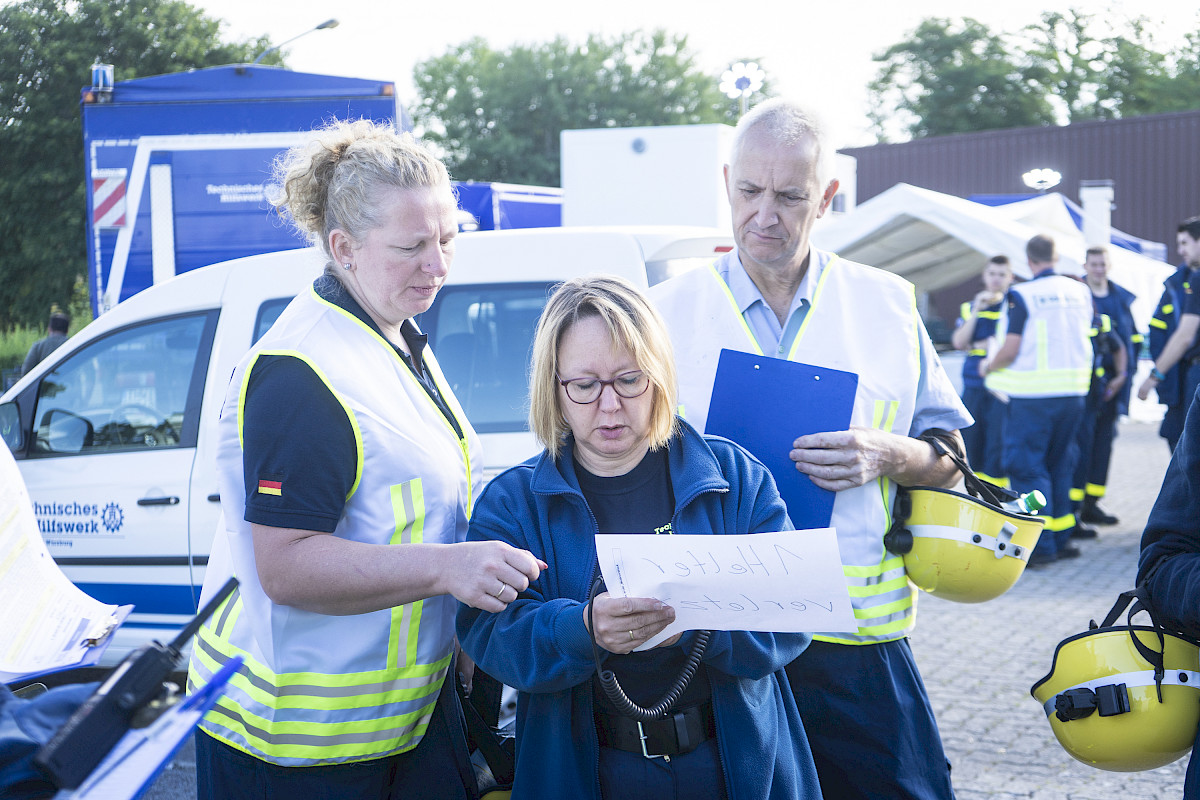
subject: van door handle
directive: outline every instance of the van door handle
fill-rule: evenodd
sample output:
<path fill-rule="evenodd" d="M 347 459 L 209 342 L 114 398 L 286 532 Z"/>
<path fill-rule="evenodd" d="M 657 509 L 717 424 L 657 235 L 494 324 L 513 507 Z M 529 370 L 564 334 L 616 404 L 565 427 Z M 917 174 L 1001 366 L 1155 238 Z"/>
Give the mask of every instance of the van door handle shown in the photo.
<path fill-rule="evenodd" d="M 137 500 L 137 505 L 142 506 L 171 506 L 178 505 L 180 501 L 178 497 L 174 496 L 143 498 Z"/>
<path fill-rule="evenodd" d="M 209 502 L 213 502 L 220 503 L 220 494 L 211 494 L 206 497 Z"/>

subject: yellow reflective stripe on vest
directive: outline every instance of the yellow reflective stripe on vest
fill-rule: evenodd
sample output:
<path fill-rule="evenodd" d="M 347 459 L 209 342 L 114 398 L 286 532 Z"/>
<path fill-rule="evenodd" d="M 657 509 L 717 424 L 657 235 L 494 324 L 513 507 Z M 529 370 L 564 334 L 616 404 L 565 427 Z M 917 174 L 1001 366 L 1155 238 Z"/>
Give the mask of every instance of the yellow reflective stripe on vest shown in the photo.
<path fill-rule="evenodd" d="M 307 356 L 299 351 L 283 349 L 260 351 L 252 356 L 243 373 L 242 382 L 239 388 L 237 415 L 237 427 L 239 446 L 244 452 L 244 414 L 247 389 L 252 372 L 259 359 L 264 356 L 285 356 L 294 358 L 303 362 L 310 368 L 345 412 L 354 436 L 356 456 L 354 480 L 346 496 L 347 501 L 356 493 L 362 476 L 364 461 L 363 437 L 358 421 L 352 409 L 339 392 L 335 390 L 325 373 Z"/>
<path fill-rule="evenodd" d="M 1149 326 L 1165 330 L 1168 328 L 1168 323 L 1158 318 L 1151 318 L 1149 322 Z"/>
<path fill-rule="evenodd" d="M 1001 312 L 997 311 L 982 311 L 977 315 L 982 319 L 997 320 L 1001 317 Z"/>
<path fill-rule="evenodd" d="M 390 544 L 422 543 L 425 510 L 421 479 L 416 479 L 391 487 L 391 501 L 396 526 Z M 391 632 L 387 665 L 398 668 L 413 666 L 417 660 L 420 623 L 424 602 L 419 600 L 412 603 L 396 606 L 391 609 Z M 401 642 L 404 646 L 403 660 L 400 655 Z"/>
<path fill-rule="evenodd" d="M 452 659 L 449 653 L 435 664 L 335 675 L 312 673 L 275 674 L 249 656 L 230 680 L 224 695 L 205 719 L 204 727 L 224 740 L 243 741 L 257 755 L 282 764 L 334 763 L 367 759 L 411 749 L 422 737 Z M 206 682 L 237 650 L 225 641 L 203 629 L 194 644 L 193 666 L 197 671 L 198 684 Z"/>
<path fill-rule="evenodd" d="M 834 253 L 826 264 L 815 288 L 811 305 L 794 339 L 788 355 L 788 360 L 794 361 L 797 351 L 811 320 L 814 318 L 814 311 L 820 299 L 829 276 L 837 263 L 840 257 Z M 813 256 L 810 250 L 810 270 Z"/>
<path fill-rule="evenodd" d="M 982 357 L 987 355 L 987 351 L 984 349 L 972 349 L 967 352 L 967 356 L 976 357 Z"/>
<path fill-rule="evenodd" d="M 963 302 L 960 306 L 960 318 L 964 321 L 969 321 L 972 317 L 972 304 L 969 302 Z"/>
<path fill-rule="evenodd" d="M 721 276 L 714 261 L 708 268 L 734 310 L 735 316 L 753 348 L 756 355 L 763 356 L 764 354 L 751 329 L 744 319 L 737 302 L 728 285 Z"/>

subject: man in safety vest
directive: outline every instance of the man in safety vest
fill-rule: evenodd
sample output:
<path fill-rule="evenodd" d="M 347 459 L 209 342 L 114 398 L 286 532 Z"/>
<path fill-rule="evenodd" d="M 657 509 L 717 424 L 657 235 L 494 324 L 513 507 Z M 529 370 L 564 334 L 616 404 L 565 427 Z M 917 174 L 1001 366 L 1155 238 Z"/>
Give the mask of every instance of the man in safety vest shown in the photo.
<path fill-rule="evenodd" d="M 832 517 L 858 624 L 857 631 L 817 634 L 808 650 L 787 668 L 826 798 L 953 798 L 949 770 L 930 704 L 905 636 L 914 623 L 915 606 L 901 557 L 886 550 L 882 541 L 890 521 L 896 485 L 953 485 L 958 477 L 954 464 L 918 435 L 933 434 L 963 453 L 959 429 L 972 423 L 939 361 L 916 310 L 913 285 L 895 275 L 810 248 L 809 237 L 815 220 L 826 212 L 839 186 L 832 173 L 833 152 L 814 113 L 794 103 L 779 99 L 760 104 L 739 122 L 724 175 L 737 247 L 708 268 L 693 270 L 655 287 L 650 293 L 669 325 L 679 372 L 681 412 L 696 428 L 704 429 L 720 351 L 727 348 L 857 373 L 858 382 L 849 429 L 799 436 L 789 454 L 797 469 L 819 487 L 836 492 Z M 796 479 L 790 471 L 776 481 Z"/>
<path fill-rule="evenodd" d="M 1138 389 L 1138 399 L 1147 400 L 1151 388 L 1155 390 L 1160 402 L 1168 406 L 1159 431 L 1173 452 L 1182 432 L 1184 419 L 1200 381 L 1200 343 L 1197 334 L 1200 330 L 1200 217 L 1192 217 L 1178 225 L 1177 246 L 1183 262 L 1179 270 L 1164 282 L 1164 292 L 1150 324 L 1151 339 L 1150 344 L 1154 364 L 1149 375 Z"/>
<path fill-rule="evenodd" d="M 1068 544 L 1076 523 L 1069 497 L 1079 450 L 1075 439 L 1091 381 L 1093 356 L 1091 337 L 1093 306 L 1091 293 L 1084 283 L 1053 271 L 1058 260 L 1053 239 L 1041 234 L 1030 239 L 1025 249 L 1033 279 L 1010 288 L 1002 326 L 1006 332 L 1001 350 L 979 367 L 988 388 L 1010 398 L 1005 430 L 1004 457 L 1012 489 L 1024 493 L 1039 490 L 1046 496 L 1045 527 L 1029 563 L 1032 567 L 1081 554 L 1078 548 Z"/>

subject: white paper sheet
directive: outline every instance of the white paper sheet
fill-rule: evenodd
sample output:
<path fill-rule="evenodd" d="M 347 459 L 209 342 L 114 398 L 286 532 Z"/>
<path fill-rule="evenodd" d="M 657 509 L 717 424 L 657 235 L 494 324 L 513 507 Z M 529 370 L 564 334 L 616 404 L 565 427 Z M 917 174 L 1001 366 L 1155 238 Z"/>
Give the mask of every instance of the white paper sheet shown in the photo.
<path fill-rule="evenodd" d="M 596 547 L 607 590 L 614 596 L 655 598 L 675 608 L 676 621 L 639 649 L 647 649 L 679 632 L 690 630 L 735 630 L 789 632 L 844 632 L 857 630 L 833 528 L 770 533 L 726 535 L 597 534 Z"/>
<path fill-rule="evenodd" d="M 8 682 L 86 663 L 96 650 L 86 640 L 104 640 L 123 619 L 129 608 L 100 603 L 79 590 L 60 570 L 48 552 L 38 529 L 29 496 L 12 454 L 7 447 L 0 446 L 0 681 Z"/>

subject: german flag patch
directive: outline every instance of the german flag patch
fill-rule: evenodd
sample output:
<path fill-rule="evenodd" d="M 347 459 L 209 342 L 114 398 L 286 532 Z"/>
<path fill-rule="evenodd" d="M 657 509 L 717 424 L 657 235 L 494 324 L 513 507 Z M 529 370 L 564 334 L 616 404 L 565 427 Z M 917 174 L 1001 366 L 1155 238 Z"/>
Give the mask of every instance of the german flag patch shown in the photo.
<path fill-rule="evenodd" d="M 260 480 L 258 483 L 258 493 L 278 496 L 282 496 L 282 481 Z"/>

